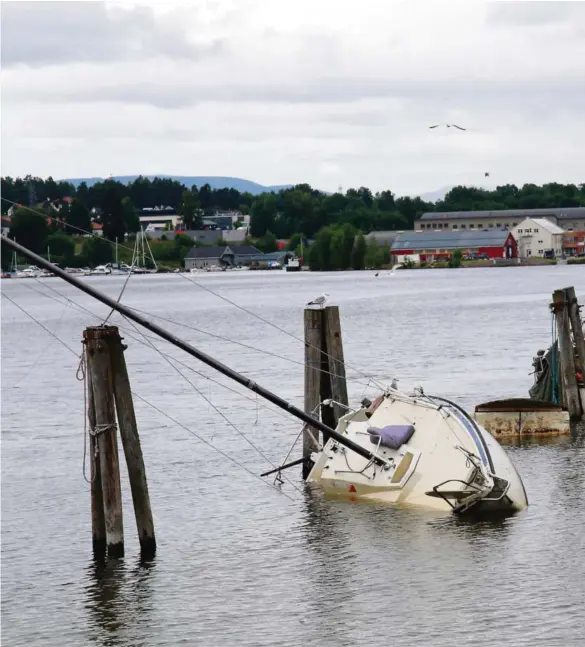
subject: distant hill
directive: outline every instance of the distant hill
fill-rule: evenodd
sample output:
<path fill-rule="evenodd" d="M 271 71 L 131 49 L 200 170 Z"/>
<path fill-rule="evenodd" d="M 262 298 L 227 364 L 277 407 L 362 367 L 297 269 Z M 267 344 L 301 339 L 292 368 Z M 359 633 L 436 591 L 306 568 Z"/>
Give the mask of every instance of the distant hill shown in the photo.
<path fill-rule="evenodd" d="M 240 193 L 248 192 L 254 195 L 272 191 L 276 192 L 282 189 L 290 188 L 293 185 L 282 185 L 266 186 L 247 180 L 241 178 L 209 176 L 193 176 L 159 175 L 144 175 L 143 177 L 153 180 L 155 177 L 172 179 L 181 183 L 189 188 L 194 185 L 200 187 L 205 184 L 209 184 L 212 189 L 231 188 L 238 190 Z M 70 182 L 76 187 L 82 182 L 86 182 L 88 187 L 104 180 L 106 178 L 96 177 L 89 178 L 68 178 L 64 180 Z M 126 176 L 112 176 L 112 179 L 128 185 L 139 177 L 138 175 L 130 175 Z"/>
<path fill-rule="evenodd" d="M 443 200 L 445 196 L 453 187 L 444 187 L 434 191 L 421 194 L 418 197 L 425 201 L 430 202 L 436 202 L 440 200 Z"/>

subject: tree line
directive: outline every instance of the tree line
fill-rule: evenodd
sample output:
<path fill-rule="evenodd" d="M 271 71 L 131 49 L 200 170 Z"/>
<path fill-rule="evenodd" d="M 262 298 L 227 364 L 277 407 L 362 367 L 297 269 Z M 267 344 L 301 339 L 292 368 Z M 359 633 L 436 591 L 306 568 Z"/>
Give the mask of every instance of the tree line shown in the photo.
<path fill-rule="evenodd" d="M 306 256 L 314 269 L 343 269 L 360 265 L 377 266 L 384 261 L 384 250 L 361 241 L 360 235 L 376 231 L 411 229 L 423 212 L 518 209 L 585 206 L 585 185 L 550 183 L 542 185 L 526 184 L 521 187 L 510 184 L 499 186 L 492 190 L 461 186 L 452 188 L 441 201 L 430 202 L 418 197 L 398 197 L 390 190 L 374 192 L 365 186 L 329 194 L 301 184 L 272 193 L 254 195 L 234 189 L 213 189 L 208 185 L 188 187 L 170 178 L 146 178 L 141 176 L 127 185 L 109 178 L 89 186 L 83 182 L 76 186 L 68 182 L 27 176 L 23 178 L 1 177 L 3 215 L 15 203 L 34 206 L 35 210 L 43 210 L 46 230 L 28 209 L 17 209 L 12 220 L 10 235 L 36 251 L 43 251 L 51 234 L 64 236 L 91 230 L 92 220 L 102 225 L 105 238 L 120 241 L 139 230 L 138 210 L 156 206 L 169 206 L 181 216 L 187 229 L 200 229 L 205 216 L 216 210 L 233 210 L 250 215 L 250 236 L 264 252 L 276 249 L 276 239 L 291 239 L 294 235 L 315 241 Z M 291 249 L 298 249 L 299 237 Z"/>
<path fill-rule="evenodd" d="M 128 185 L 109 179 L 88 186 L 84 181 L 76 187 L 70 182 L 27 176 L 23 178 L 1 177 L 2 214 L 8 210 L 10 201 L 26 205 L 60 200 L 65 197 L 74 198 L 87 209 L 107 212 L 109 207 L 124 200 L 138 210 L 156 206 L 169 206 L 189 219 L 199 214 L 204 215 L 214 210 L 237 210 L 244 214 L 252 213 L 252 236 L 259 237 L 270 231 L 280 238 L 289 238 L 295 233 L 303 232 L 311 238 L 323 226 L 347 223 L 364 232 L 412 228 L 416 219 L 424 212 L 433 211 L 490 210 L 585 206 L 585 185 L 550 183 L 542 185 L 526 184 L 521 187 L 511 184 L 499 186 L 492 190 L 461 186 L 452 188 L 441 201 L 430 202 L 417 197 L 397 197 L 390 189 L 374 193 L 367 187 L 351 188 L 346 191 L 330 194 L 314 189 L 309 184 L 301 184 L 273 193 L 254 195 L 229 188 L 213 189 L 208 185 L 187 187 L 178 181 L 167 178 L 150 179 L 140 176 Z"/>

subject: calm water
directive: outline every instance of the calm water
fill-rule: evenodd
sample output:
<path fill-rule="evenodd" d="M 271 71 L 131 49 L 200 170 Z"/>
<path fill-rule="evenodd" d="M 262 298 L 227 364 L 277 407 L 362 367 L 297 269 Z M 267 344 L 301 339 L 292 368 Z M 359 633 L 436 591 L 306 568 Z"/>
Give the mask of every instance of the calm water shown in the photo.
<path fill-rule="evenodd" d="M 141 567 L 128 485 L 123 474 L 126 559 L 97 568 L 92 561 L 88 486 L 83 478 L 83 386 L 76 378 L 78 359 L 4 298 L 2 302 L 2 645 L 66 646 L 245 645 L 256 646 L 422 645 L 426 646 L 483 645 L 569 646 L 582 644 L 582 604 L 585 597 L 584 523 L 585 449 L 579 439 L 508 447 L 525 483 L 531 506 L 506 522 L 474 524 L 435 514 L 325 501 L 303 489 L 297 470 L 289 473 L 299 491 L 287 482 L 279 494 L 198 440 L 181 425 L 219 447 L 257 475 L 270 466 L 241 436 L 250 437 L 274 463 L 284 458 L 300 425 L 268 409 L 248 393 L 247 398 L 224 389 L 225 379 L 160 341 L 154 342 L 161 351 L 197 369 L 199 375 L 178 364 L 193 386 L 116 314 L 111 320 L 124 326 L 130 377 L 136 393 L 176 421 L 135 399 L 155 519 L 158 553 L 152 564 Z M 297 336 L 302 335 L 302 303 L 326 290 L 340 306 L 352 398 L 374 393 L 369 377 L 389 382 L 395 375 L 404 389 L 418 384 L 470 407 L 489 398 L 527 395 L 533 352 L 550 344 L 550 317 L 547 307 L 553 289 L 573 285 L 585 302 L 585 267 L 558 267 L 417 271 L 376 278 L 370 273 L 303 274 L 257 273 L 206 275 L 199 282 Z M 163 325 L 299 405 L 302 400 L 303 348 L 300 342 L 176 275 L 133 277 L 123 298 L 129 305 L 275 354 L 270 356 L 172 324 Z M 42 281 L 3 281 L 1 290 L 79 354 L 82 330 L 108 311 L 56 278 Z M 92 277 L 85 280 L 116 296 L 123 279 Z M 49 286 L 96 313 L 95 317 L 68 307 Z M 202 395 L 239 427 L 235 431 Z"/>

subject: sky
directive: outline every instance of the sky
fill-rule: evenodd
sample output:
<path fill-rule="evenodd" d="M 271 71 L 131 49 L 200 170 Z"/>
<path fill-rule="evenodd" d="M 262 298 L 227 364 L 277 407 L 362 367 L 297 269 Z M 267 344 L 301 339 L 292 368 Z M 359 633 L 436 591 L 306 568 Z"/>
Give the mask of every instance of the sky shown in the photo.
<path fill-rule="evenodd" d="M 508 183 L 585 182 L 585 2 L 440 2 L 376 0 L 196 0 L 186 3 L 168 1 L 159 3 L 59 2 L 2 2 L 1 175 L 65 178 L 134 174 L 158 174 L 236 176 L 268 185 L 306 182 L 327 192 L 366 185 L 375 191 L 389 189 L 399 195 L 416 195 L 459 184 L 489 187 Z M 465 131 L 443 127 L 429 129 L 430 124 L 458 123 Z"/>

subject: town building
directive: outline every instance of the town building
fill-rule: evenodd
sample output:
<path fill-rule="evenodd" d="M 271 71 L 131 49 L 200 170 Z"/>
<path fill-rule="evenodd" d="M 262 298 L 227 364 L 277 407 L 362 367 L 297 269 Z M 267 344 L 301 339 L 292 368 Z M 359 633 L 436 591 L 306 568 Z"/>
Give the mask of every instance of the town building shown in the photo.
<path fill-rule="evenodd" d="M 391 252 L 394 262 L 399 263 L 409 257 L 416 261 L 424 261 L 447 260 L 457 248 L 465 255 L 470 254 L 485 255 L 490 259 L 513 259 L 518 257 L 518 249 L 516 241 L 512 233 L 504 229 L 484 229 L 480 230 L 446 231 L 420 231 L 399 233 L 394 240 L 391 247 Z"/>
<path fill-rule="evenodd" d="M 391 248 L 394 241 L 399 234 L 408 234 L 415 233 L 414 229 L 409 231 L 403 230 L 398 231 L 394 230 L 395 231 L 374 231 L 367 235 L 368 240 L 376 243 L 378 246 L 383 247 L 387 246 Z"/>
<path fill-rule="evenodd" d="M 585 230 L 581 231 L 565 232 L 563 239 L 563 255 L 568 257 L 579 256 L 585 256 Z"/>
<path fill-rule="evenodd" d="M 245 265 L 249 265 L 250 269 L 280 269 L 287 264 L 290 259 L 295 257 L 294 253 L 289 251 L 280 250 L 275 252 L 264 254 L 264 252 L 246 259 Z"/>
<path fill-rule="evenodd" d="M 156 231 L 175 230 L 181 221 L 180 215 L 172 214 L 166 214 L 153 211 L 151 214 L 139 216 L 139 222 L 146 232 Z"/>
<path fill-rule="evenodd" d="M 263 253 L 255 247 L 251 246 L 238 246 L 233 245 L 229 246 L 193 247 L 187 254 L 184 259 L 185 269 L 200 269 L 217 266 L 237 266 L 245 264 L 250 261 L 251 258 L 260 256 Z"/>
<path fill-rule="evenodd" d="M 526 218 L 545 218 L 558 225 L 567 231 L 578 231 L 585 230 L 585 207 L 573 207 L 569 208 L 527 209 L 484 211 L 434 212 L 424 213 L 415 223 L 415 229 L 420 231 L 437 230 L 457 230 L 498 229 L 504 227 L 511 229 L 518 226 L 520 222 Z"/>
<path fill-rule="evenodd" d="M 516 227 L 511 230 L 518 244 L 518 250 L 520 258 L 541 257 L 560 257 L 563 253 L 563 238 L 566 231 L 546 218 L 525 218 Z"/>

